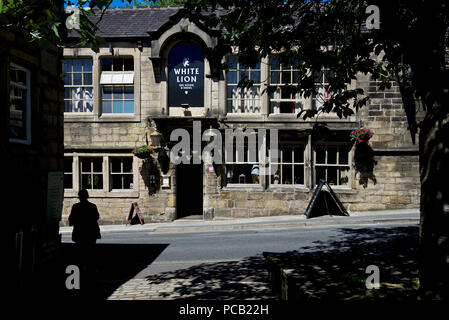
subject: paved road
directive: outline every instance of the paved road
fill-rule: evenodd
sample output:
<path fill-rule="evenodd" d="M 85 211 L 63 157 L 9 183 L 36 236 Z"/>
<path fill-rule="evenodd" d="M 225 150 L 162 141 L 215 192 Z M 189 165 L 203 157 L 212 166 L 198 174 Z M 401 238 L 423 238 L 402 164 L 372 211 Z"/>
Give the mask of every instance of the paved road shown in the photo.
<path fill-rule="evenodd" d="M 343 241 L 348 237 L 358 233 L 384 233 L 391 229 L 408 227 L 417 234 L 416 224 L 402 224 L 400 225 L 380 225 L 309 227 L 281 229 L 266 229 L 234 231 L 184 233 L 159 233 L 149 232 L 105 234 L 98 244 L 98 257 L 100 270 L 98 284 L 101 288 L 100 292 L 101 298 L 114 299 L 178 299 L 182 298 L 205 299 L 276 299 L 277 297 L 269 288 L 267 282 L 267 273 L 262 255 L 263 251 L 282 252 L 295 250 L 312 251 L 321 246 L 337 241 Z M 63 236 L 66 252 L 72 249 L 69 238 Z"/>

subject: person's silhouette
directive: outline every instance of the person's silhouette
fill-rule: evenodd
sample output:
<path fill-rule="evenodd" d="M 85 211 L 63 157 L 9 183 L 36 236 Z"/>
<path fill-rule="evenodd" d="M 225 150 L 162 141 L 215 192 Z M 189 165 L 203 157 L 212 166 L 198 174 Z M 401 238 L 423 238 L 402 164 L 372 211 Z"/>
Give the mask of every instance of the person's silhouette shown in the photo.
<path fill-rule="evenodd" d="M 78 195 L 80 202 L 73 205 L 71 212 L 68 219 L 70 226 L 73 226 L 72 239 L 77 245 L 79 254 L 79 262 L 84 270 L 89 269 L 93 267 L 94 252 L 97 239 L 101 239 L 100 229 L 98 223 L 100 217 L 96 205 L 87 200 L 89 196 L 87 190 L 83 189 L 78 192 Z"/>

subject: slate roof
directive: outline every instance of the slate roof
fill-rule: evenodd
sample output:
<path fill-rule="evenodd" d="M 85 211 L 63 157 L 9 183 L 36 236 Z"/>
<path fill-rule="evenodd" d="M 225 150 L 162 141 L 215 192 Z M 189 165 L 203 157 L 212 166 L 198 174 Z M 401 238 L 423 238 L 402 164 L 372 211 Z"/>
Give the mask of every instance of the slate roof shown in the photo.
<path fill-rule="evenodd" d="M 101 20 L 98 24 L 98 28 L 97 35 L 106 38 L 119 38 L 142 37 L 148 37 L 148 31 L 156 30 L 169 21 L 169 17 L 174 15 L 183 7 L 179 6 L 167 6 L 165 7 L 147 7 L 143 8 L 123 7 L 108 8 L 105 12 Z M 92 17 L 92 21 L 94 22 L 98 21 L 100 14 L 100 10 L 95 10 L 96 18 Z M 71 31 L 70 36 L 76 38 L 79 34 L 75 31 Z"/>

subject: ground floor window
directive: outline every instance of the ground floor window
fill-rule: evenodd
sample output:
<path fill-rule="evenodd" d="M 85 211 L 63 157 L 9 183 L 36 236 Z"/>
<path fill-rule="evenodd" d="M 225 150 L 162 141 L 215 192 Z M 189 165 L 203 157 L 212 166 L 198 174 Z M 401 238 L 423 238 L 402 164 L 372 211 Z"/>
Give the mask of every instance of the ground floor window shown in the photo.
<path fill-rule="evenodd" d="M 73 189 L 73 157 L 65 157 L 64 160 L 64 189 Z"/>
<path fill-rule="evenodd" d="M 314 147 L 314 175 L 315 179 L 314 183 L 317 184 L 322 179 L 326 180 L 330 185 L 343 186 L 349 186 L 350 178 L 349 151 L 349 147 L 346 145 L 329 145 L 321 144 Z"/>
<path fill-rule="evenodd" d="M 138 172 L 134 169 L 138 166 L 137 159 L 131 154 L 76 153 L 71 154 L 66 154 L 64 160 L 64 187 L 67 192 L 76 194 L 80 189 L 84 189 L 107 196 L 107 193 L 112 192 L 116 193 L 121 191 L 126 192 L 135 191 L 138 184 Z"/>
<path fill-rule="evenodd" d="M 259 153 L 255 144 L 242 143 L 244 144 L 234 143 L 232 151 L 232 158 L 225 150 L 226 160 L 226 180 L 227 184 L 260 184 L 260 172 Z"/>
<path fill-rule="evenodd" d="M 277 145 L 267 146 L 264 152 L 253 144 L 253 148 L 256 152 L 251 157 L 247 142 L 240 146 L 234 142 L 232 153 L 232 157 L 229 157 L 229 151 L 225 149 L 226 161 L 225 181 L 227 185 L 240 184 L 260 184 L 302 187 L 313 189 L 322 178 L 331 185 L 347 188 L 352 187 L 351 179 L 352 175 L 351 166 L 351 144 L 349 143 L 348 132 L 337 132 L 334 140 L 324 141 L 314 141 L 306 133 L 290 132 L 279 133 L 285 138 L 280 138 Z M 268 177 L 263 174 L 264 168 L 268 169 Z"/>
<path fill-rule="evenodd" d="M 291 184 L 298 185 L 305 185 L 305 172 L 304 159 L 305 145 L 301 144 L 281 144 L 279 147 L 279 154 L 278 161 L 271 162 L 276 166 L 271 166 L 275 172 L 271 176 L 271 184 L 282 184 L 287 185 Z"/>
<path fill-rule="evenodd" d="M 125 189 L 133 189 L 133 170 L 132 166 L 133 158 L 129 157 L 121 157 L 117 158 L 113 156 L 110 160 L 110 166 L 111 188 L 114 189 L 124 190 Z"/>
<path fill-rule="evenodd" d="M 102 169 L 103 159 L 101 158 L 87 158 L 80 158 L 81 166 L 81 185 L 82 189 L 92 190 L 97 189 L 103 189 L 103 167 Z"/>

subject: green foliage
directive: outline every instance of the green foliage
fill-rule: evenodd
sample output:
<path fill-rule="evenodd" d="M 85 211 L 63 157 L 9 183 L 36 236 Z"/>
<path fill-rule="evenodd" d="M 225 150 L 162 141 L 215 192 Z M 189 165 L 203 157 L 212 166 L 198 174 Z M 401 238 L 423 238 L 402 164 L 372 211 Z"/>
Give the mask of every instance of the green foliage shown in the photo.
<path fill-rule="evenodd" d="M 448 6 L 441 0 L 408 1 L 404 0 L 375 0 L 371 1 L 353 0 L 312 1 L 258 0 L 247 1 L 229 0 L 190 0 L 185 3 L 192 20 L 201 22 L 205 27 L 225 30 L 220 39 L 224 44 L 220 49 L 223 55 L 231 52 L 231 47 L 239 48 L 238 57 L 242 63 L 253 66 L 262 58 L 277 51 L 283 62 L 290 62 L 300 59 L 300 80 L 294 89 L 302 93 L 307 97 L 317 93 L 311 70 L 321 70 L 326 67 L 329 71 L 330 97 L 319 110 L 305 110 L 297 116 L 314 117 L 322 113 L 335 112 L 340 118 L 349 116 L 367 103 L 368 99 L 363 90 L 349 86 L 359 73 L 370 74 L 372 79 L 378 81 L 380 89 L 390 88 L 392 79 L 404 84 L 413 81 L 413 94 L 422 98 L 431 91 L 436 85 L 440 87 L 448 81 L 438 73 L 430 83 L 426 78 L 429 74 L 425 70 L 443 70 L 431 65 L 437 61 L 444 64 L 445 34 L 448 30 Z M 365 11 L 368 5 L 377 5 L 380 10 L 380 29 L 367 30 L 365 26 L 368 15 Z M 409 79 L 410 71 L 421 70 L 422 78 Z M 215 14 L 217 8 L 220 8 L 220 16 Z"/>

